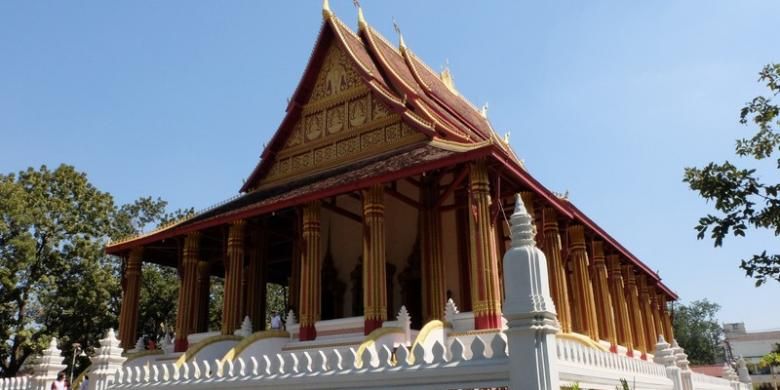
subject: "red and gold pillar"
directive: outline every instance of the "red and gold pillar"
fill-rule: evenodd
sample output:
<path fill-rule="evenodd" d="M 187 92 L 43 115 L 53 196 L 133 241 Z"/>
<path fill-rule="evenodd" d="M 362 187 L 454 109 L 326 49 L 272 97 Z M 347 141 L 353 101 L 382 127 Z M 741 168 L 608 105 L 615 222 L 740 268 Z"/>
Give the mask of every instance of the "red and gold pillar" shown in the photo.
<path fill-rule="evenodd" d="M 572 266 L 574 286 L 573 293 L 574 303 L 578 306 L 581 317 L 579 324 L 579 328 L 574 328 L 575 331 L 586 335 L 595 340 L 599 340 L 599 332 L 593 288 L 588 270 L 589 262 L 585 244 L 584 227 L 581 225 L 572 225 L 568 227 L 569 243 L 569 260 Z"/>
<path fill-rule="evenodd" d="M 420 193 L 422 206 L 420 210 L 420 232 L 423 290 L 423 323 L 433 320 L 440 320 L 443 316 L 443 312 L 446 299 L 444 264 L 442 253 L 442 237 L 441 214 L 438 204 L 439 189 L 438 185 L 439 179 L 438 175 L 428 175 L 423 177 Z"/>
<path fill-rule="evenodd" d="M 597 316 L 599 328 L 599 334 L 610 343 L 610 348 L 612 352 L 617 352 L 617 339 L 615 319 L 613 315 L 613 304 L 608 283 L 608 272 L 603 249 L 603 242 L 599 241 L 592 241 L 593 266 L 591 272 Z"/>
<path fill-rule="evenodd" d="M 644 322 L 646 334 L 646 343 L 649 352 L 653 351 L 658 340 L 652 306 L 650 291 L 649 287 L 647 283 L 647 279 L 645 275 L 641 274 L 638 276 L 639 288 L 639 300 Z"/>
<path fill-rule="evenodd" d="M 626 285 L 625 293 L 629 311 L 630 322 L 633 325 L 632 330 L 633 339 L 636 347 L 642 353 L 642 357 L 645 358 L 648 351 L 647 337 L 643 320 L 642 309 L 640 305 L 639 294 L 636 282 L 636 278 L 634 272 L 634 267 L 630 265 L 623 265 L 623 275 Z"/>
<path fill-rule="evenodd" d="M 266 269 L 268 250 L 268 237 L 265 231 L 265 221 L 264 219 L 262 225 L 253 227 L 249 233 L 250 241 L 250 249 L 247 257 L 248 263 L 246 301 L 246 310 L 252 322 L 253 330 L 257 331 L 265 328 L 266 294 Z"/>
<path fill-rule="evenodd" d="M 244 233 L 246 222 L 243 220 L 239 220 L 232 223 L 229 228 L 228 235 L 227 256 L 225 262 L 225 279 L 223 305 L 222 330 L 222 335 L 232 335 L 235 330 L 239 328 L 242 320 L 242 277 L 244 265 Z"/>
<path fill-rule="evenodd" d="M 615 255 L 611 255 L 606 258 L 609 266 L 609 283 L 611 295 L 613 299 L 613 309 L 616 325 L 617 340 L 619 344 L 627 348 L 627 356 L 633 356 L 634 343 L 632 335 L 631 322 L 626 297 L 625 289 L 619 256 Z"/>
<path fill-rule="evenodd" d="M 665 337 L 668 336 L 669 340 L 674 340 L 674 329 L 672 323 L 672 319 L 669 310 L 667 306 L 666 296 L 661 294 L 661 306 L 663 321 L 663 325 L 665 332 Z"/>
<path fill-rule="evenodd" d="M 558 313 L 558 318 L 561 325 L 561 332 L 568 333 L 572 332 L 571 310 L 569 298 L 569 288 L 565 264 L 561 254 L 562 246 L 557 214 L 553 208 L 547 207 L 542 211 L 543 225 L 543 251 L 547 259 L 548 264 L 551 293 L 554 303 Z"/>
<path fill-rule="evenodd" d="M 132 249 L 127 259 L 122 286 L 124 291 L 119 321 L 119 333 L 121 340 L 121 346 L 126 349 L 132 348 L 135 344 L 136 339 L 139 305 L 139 299 L 141 276 L 141 270 L 143 251 L 143 247 L 138 247 Z"/>
<path fill-rule="evenodd" d="M 470 165 L 470 185 L 469 210 L 471 214 L 469 219 L 470 235 L 470 264 L 472 308 L 475 318 L 475 329 L 497 329 L 502 327 L 501 314 L 501 301 L 495 229 L 492 221 L 490 189 L 486 162 L 482 160 Z"/>
<path fill-rule="evenodd" d="M 195 295 L 197 280 L 197 271 L 200 253 L 199 254 L 200 232 L 194 232 L 189 234 L 185 237 L 182 255 L 182 266 L 180 272 L 180 285 L 178 301 L 178 309 L 176 321 L 174 348 L 176 352 L 185 352 L 188 346 L 187 337 L 193 330 L 194 307 L 197 299 Z"/>
<path fill-rule="evenodd" d="M 471 214 L 468 208 L 468 188 L 454 190 L 454 198 L 456 207 L 455 211 L 455 225 L 457 237 L 458 275 L 460 290 L 458 303 L 461 311 L 472 311 L 471 296 L 470 254 L 470 241 L 469 222 Z"/>
<path fill-rule="evenodd" d="M 362 191 L 363 205 L 363 293 L 364 315 L 364 331 L 366 335 L 380 327 L 387 318 L 386 260 L 385 255 L 386 239 L 384 221 L 384 187 L 380 184 L 376 184 Z"/>
<path fill-rule="evenodd" d="M 650 293 L 652 301 L 652 307 L 654 322 L 656 333 L 656 337 L 663 335 L 666 341 L 672 342 L 669 336 L 666 332 L 663 325 L 663 319 L 661 309 L 661 293 L 653 290 L 656 290 L 652 288 Z"/>
<path fill-rule="evenodd" d="M 300 301 L 300 327 L 299 340 L 304 341 L 316 339 L 316 330 L 315 325 L 320 316 L 320 306 L 321 302 L 320 295 L 321 276 L 320 265 L 321 260 L 320 251 L 321 224 L 320 222 L 321 212 L 319 200 L 307 203 L 303 208 L 302 213 L 303 218 L 302 225 L 302 245 L 300 267 L 301 280 L 299 297 Z"/>
<path fill-rule="evenodd" d="M 209 263 L 202 259 L 198 261 L 197 268 L 197 277 L 195 297 L 197 297 L 197 301 L 194 306 L 194 315 L 193 313 L 194 323 L 191 329 L 197 332 L 204 332 L 208 331 L 208 318 L 210 290 L 210 280 Z"/>
<path fill-rule="evenodd" d="M 301 274 L 300 273 L 300 261 L 302 253 L 303 241 L 301 208 L 295 208 L 296 216 L 294 220 L 294 238 L 292 244 L 291 258 L 292 260 L 290 277 L 288 281 L 288 296 L 289 294 L 288 305 L 285 314 L 287 314 L 287 311 L 292 310 L 296 313 L 300 313 L 300 298 L 299 298 Z"/>

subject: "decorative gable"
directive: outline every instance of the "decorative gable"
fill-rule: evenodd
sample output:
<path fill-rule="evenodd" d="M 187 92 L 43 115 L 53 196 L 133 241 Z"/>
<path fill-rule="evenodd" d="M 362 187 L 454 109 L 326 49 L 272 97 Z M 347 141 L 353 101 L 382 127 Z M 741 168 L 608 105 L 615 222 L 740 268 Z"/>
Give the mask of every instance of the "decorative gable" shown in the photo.
<path fill-rule="evenodd" d="M 392 111 L 376 97 L 358 74 L 344 49 L 338 45 L 331 44 L 324 59 L 308 101 L 303 105 L 300 117 L 293 127 L 281 150 L 276 155 L 272 165 L 260 186 L 298 179 L 390 151 L 395 148 L 427 139 L 424 135 L 414 130 L 401 121 L 401 117 Z"/>

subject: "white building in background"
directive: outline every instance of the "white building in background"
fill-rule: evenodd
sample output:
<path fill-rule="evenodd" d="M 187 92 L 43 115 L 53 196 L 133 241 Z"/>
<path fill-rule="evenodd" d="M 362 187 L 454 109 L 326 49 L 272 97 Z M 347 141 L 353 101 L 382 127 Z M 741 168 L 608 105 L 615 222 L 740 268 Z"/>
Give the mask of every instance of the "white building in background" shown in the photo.
<path fill-rule="evenodd" d="M 744 323 L 728 323 L 723 325 L 725 340 L 726 353 L 731 358 L 735 359 L 741 356 L 746 360 L 755 388 L 768 389 L 774 389 L 772 376 L 769 368 L 763 368 L 759 367 L 758 363 L 761 357 L 773 351 L 778 343 L 780 345 L 780 329 L 769 330 L 750 332 L 747 331 Z M 776 371 L 775 375 L 778 381 L 778 386 L 780 386 L 780 376 Z"/>

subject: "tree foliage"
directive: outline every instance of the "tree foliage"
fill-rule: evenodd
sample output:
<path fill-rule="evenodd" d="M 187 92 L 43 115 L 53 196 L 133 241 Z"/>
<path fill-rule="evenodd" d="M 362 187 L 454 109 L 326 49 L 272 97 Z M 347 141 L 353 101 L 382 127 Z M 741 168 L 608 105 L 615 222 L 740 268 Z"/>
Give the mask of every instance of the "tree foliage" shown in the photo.
<path fill-rule="evenodd" d="M 769 353 L 761 357 L 759 361 L 759 367 L 780 367 L 780 344 L 775 344 L 774 349 Z"/>
<path fill-rule="evenodd" d="M 703 239 L 709 233 L 716 247 L 722 245 L 724 238 L 730 234 L 744 237 L 749 228 L 771 230 L 776 236 L 780 235 L 780 184 L 766 180 L 766 177 L 777 178 L 777 172 L 771 173 L 763 178 L 755 168 L 741 168 L 736 164 L 726 161 L 719 164 L 712 162 L 701 168 L 686 168 L 684 178 L 692 190 L 696 191 L 705 199 L 714 203 L 715 209 L 721 214 L 702 217 L 696 227 L 699 239 Z M 758 96 L 744 106 L 740 113 L 740 123 L 745 124 L 754 123 L 759 129 L 751 138 L 737 139 L 735 152 L 739 158 L 748 157 L 759 161 L 776 158 L 774 169 L 780 169 L 780 157 L 776 153 L 780 147 L 780 107 L 771 100 L 780 92 L 780 64 L 769 64 L 759 74 L 759 82 L 763 82 L 769 90 L 769 96 Z M 763 251 L 741 260 L 740 266 L 748 276 L 755 278 L 757 286 L 771 280 L 780 281 L 780 254 Z"/>
<path fill-rule="evenodd" d="M 718 304 L 703 299 L 691 302 L 688 306 L 680 304 L 675 307 L 673 319 L 673 325 L 675 338 L 688 355 L 689 361 L 693 364 L 714 364 L 723 358 L 724 354 L 722 343 L 722 330 L 715 316 L 720 309 Z"/>
<path fill-rule="evenodd" d="M 57 336 L 68 357 L 71 352 L 71 342 L 78 342 L 87 347 L 93 346 L 106 329 L 116 324 L 121 294 L 119 282 L 120 262 L 106 255 L 103 249 L 108 238 L 115 238 L 142 230 L 146 226 L 182 215 L 192 210 L 165 213 L 166 202 L 159 199 L 142 198 L 130 204 L 117 207 L 111 195 L 98 189 L 89 182 L 86 175 L 66 164 L 52 170 L 45 166 L 36 169 L 30 168 L 17 174 L 0 175 L 0 376 L 13 376 L 28 356 L 41 350 L 51 336 Z M 148 289 L 158 290 L 168 282 L 162 282 L 153 286 L 146 286 L 147 294 L 158 294 Z"/>

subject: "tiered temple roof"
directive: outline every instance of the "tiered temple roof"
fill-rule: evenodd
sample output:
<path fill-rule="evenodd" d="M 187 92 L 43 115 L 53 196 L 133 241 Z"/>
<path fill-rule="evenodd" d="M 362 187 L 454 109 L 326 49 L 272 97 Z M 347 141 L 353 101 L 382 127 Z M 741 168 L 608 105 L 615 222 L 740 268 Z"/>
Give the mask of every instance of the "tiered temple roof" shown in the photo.
<path fill-rule="evenodd" d="M 368 24 L 359 10 L 359 31 L 353 32 L 326 7 L 323 11 L 323 22 L 316 43 L 302 77 L 288 105 L 284 119 L 262 153 L 261 158 L 236 197 L 185 219 L 151 232 L 111 243 L 105 248 L 108 253 L 120 255 L 135 247 L 157 243 L 192 232 L 225 224 L 235 220 L 269 213 L 320 198 L 351 192 L 374 183 L 394 180 L 480 158 L 488 159 L 509 188 L 520 188 L 533 192 L 545 203 L 556 209 L 560 216 L 583 224 L 593 236 L 602 240 L 644 273 L 672 300 L 678 296 L 660 281 L 660 277 L 569 201 L 556 195 L 541 184 L 528 173 L 509 145 L 496 134 L 485 114 L 465 99 L 455 89 L 448 71 L 438 74 L 422 62 L 406 45 L 402 36 L 398 47 L 390 43 Z M 311 103 L 312 97 L 323 84 L 344 80 L 323 80 L 320 70 L 328 65 L 334 48 L 343 54 L 349 65 L 345 71 L 354 72 L 362 85 L 348 86 L 347 91 L 370 92 L 372 99 L 390 110 L 390 115 L 397 115 L 404 125 L 398 130 L 403 140 L 390 150 L 375 151 L 368 149 L 342 161 L 336 160 L 326 164 L 313 164 L 303 173 L 279 174 L 279 166 L 289 163 L 295 156 L 287 158 L 284 153 L 295 150 L 296 132 L 302 131 L 299 124 L 312 105 L 327 104 L 327 98 Z"/>

